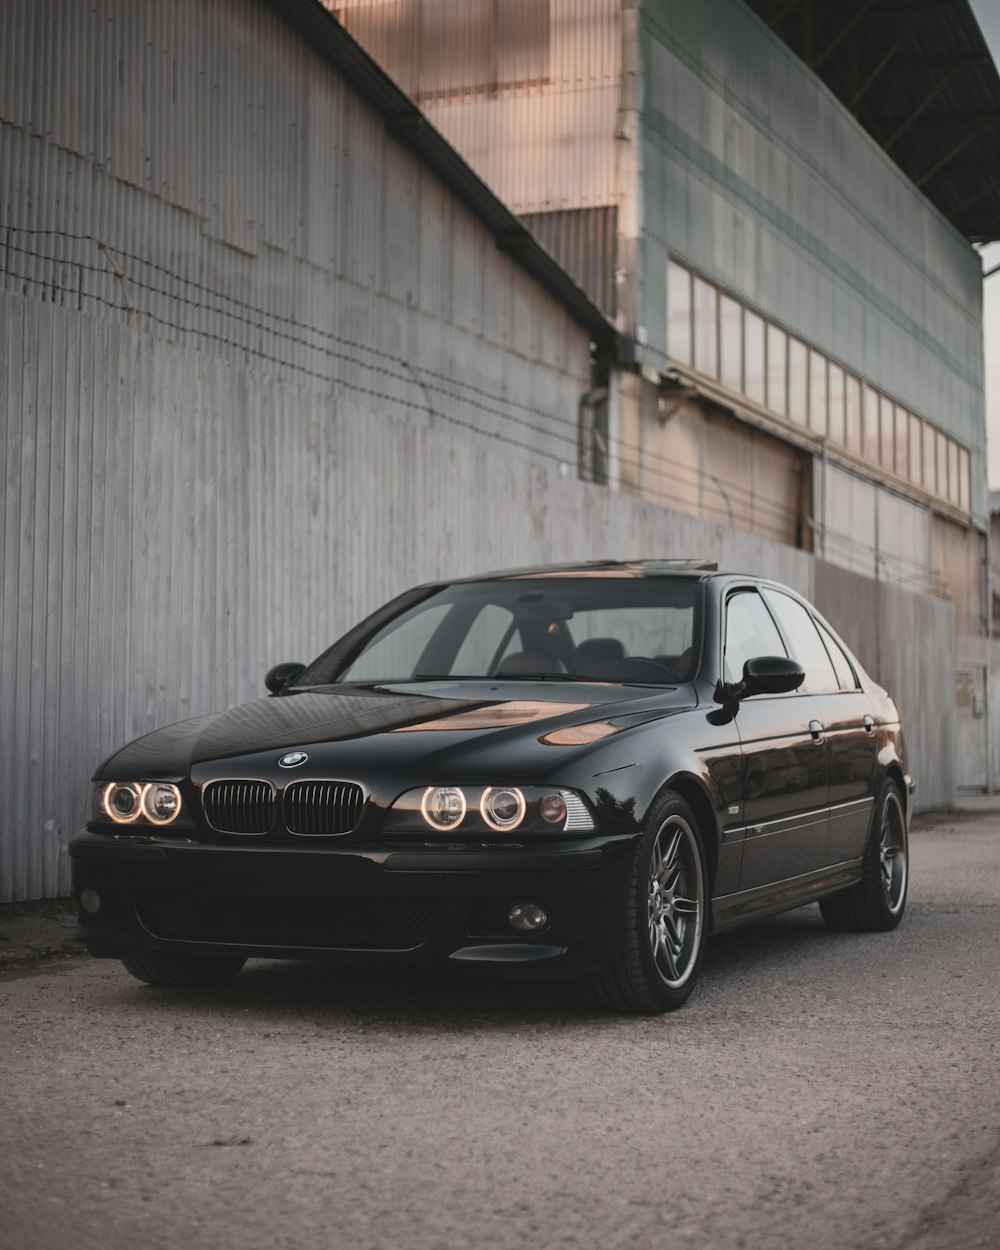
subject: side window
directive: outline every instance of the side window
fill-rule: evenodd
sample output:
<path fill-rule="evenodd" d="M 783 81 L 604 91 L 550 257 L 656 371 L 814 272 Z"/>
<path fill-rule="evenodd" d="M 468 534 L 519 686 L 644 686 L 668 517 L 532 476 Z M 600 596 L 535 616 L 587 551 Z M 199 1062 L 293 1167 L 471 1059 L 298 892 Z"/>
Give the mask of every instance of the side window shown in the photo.
<path fill-rule="evenodd" d="M 766 606 L 756 591 L 742 591 L 733 595 L 727 602 L 724 662 L 725 679 L 732 683 L 741 680 L 744 663 L 749 659 L 762 656 L 782 656 L 788 653 Z"/>
<path fill-rule="evenodd" d="M 450 671 L 457 675 L 479 676 L 488 674 L 496 653 L 507 637 L 513 620 L 513 614 L 510 610 L 488 602 L 476 615 L 459 649 Z"/>
<path fill-rule="evenodd" d="M 858 688 L 858 683 L 854 670 L 843 649 L 821 622 L 815 621 L 834 666 L 841 690 L 851 691 Z"/>
<path fill-rule="evenodd" d="M 794 656 L 802 665 L 806 676 L 802 689 L 811 693 L 820 693 L 838 691 L 840 687 L 836 672 L 811 616 L 801 604 L 784 594 L 771 591 L 765 591 L 768 602 L 773 608 L 788 639 Z"/>

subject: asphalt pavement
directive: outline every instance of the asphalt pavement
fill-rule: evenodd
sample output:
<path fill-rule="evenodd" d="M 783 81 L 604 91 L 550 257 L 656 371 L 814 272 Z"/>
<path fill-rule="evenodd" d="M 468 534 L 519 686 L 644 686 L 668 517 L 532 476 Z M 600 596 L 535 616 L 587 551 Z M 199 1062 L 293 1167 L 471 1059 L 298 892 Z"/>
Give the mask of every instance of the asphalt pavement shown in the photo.
<path fill-rule="evenodd" d="M 1000 811 L 918 818 L 911 842 L 912 887 L 907 916 L 892 935 L 828 933 L 814 906 L 711 941 L 700 988 L 681 1012 L 652 1019 L 606 1016 L 575 987 L 255 961 L 225 991 L 177 992 L 142 986 L 115 963 L 73 954 L 63 912 L 50 941 L 36 929 L 26 942 L 26 913 L 0 915 L 0 1087 L 0 1250 L 202 1250 L 382 1250 L 556 1250 L 671 1247 L 836 1250 L 994 1250 L 1000 1243 Z"/>

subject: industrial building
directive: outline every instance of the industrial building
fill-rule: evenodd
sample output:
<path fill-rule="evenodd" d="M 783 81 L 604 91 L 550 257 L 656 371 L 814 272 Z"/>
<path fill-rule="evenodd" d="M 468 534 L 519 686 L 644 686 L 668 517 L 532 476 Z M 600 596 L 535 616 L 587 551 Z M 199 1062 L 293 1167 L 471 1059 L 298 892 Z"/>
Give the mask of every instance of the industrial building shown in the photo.
<path fill-rule="evenodd" d="M 979 262 L 970 240 L 1000 235 L 1000 192 L 985 171 L 945 177 L 945 152 L 929 139 L 905 160 L 942 164 L 922 181 L 865 129 L 880 77 L 863 57 L 854 70 L 855 110 L 822 77 L 852 46 L 829 26 L 859 6 L 815 0 L 807 62 L 789 4 L 774 29 L 742 0 L 676 4 L 598 0 L 322 3 L 314 0 L 96 0 L 87 6 L 16 0 L 0 12 L 0 536 L 3 561 L 0 620 L 0 901 L 56 895 L 69 885 L 63 846 L 86 816 L 87 777 L 104 754 L 147 729 L 251 697 L 274 661 L 308 658 L 390 594 L 432 577 L 545 560 L 692 554 L 779 577 L 811 596 L 904 706 L 923 807 L 950 803 L 957 785 L 983 789 L 1000 777 L 989 730 L 990 640 L 969 658 L 962 636 L 986 629 L 983 376 Z M 878 36 L 856 25 L 858 56 L 902 59 L 892 98 L 916 112 L 921 55 L 976 58 L 975 84 L 956 74 L 908 131 L 965 114 L 1000 119 L 1000 83 L 964 0 L 942 7 L 958 50 L 945 51 L 933 14 L 910 28 L 896 0 L 877 0 Z M 961 150 L 961 167 L 988 162 L 996 131 L 980 126 Z M 961 663 L 982 675 L 983 701 L 962 700 Z"/>
<path fill-rule="evenodd" d="M 416 0 L 326 0 L 347 26 L 412 96 L 432 121 L 616 321 L 638 367 L 608 417 L 615 481 L 667 505 L 760 532 L 872 576 L 949 595 L 966 632 L 983 632 L 985 530 L 981 264 L 969 241 L 996 238 L 1000 228 L 1000 189 L 994 183 L 1000 82 L 968 6 L 797 0 L 782 4 L 736 0 L 555 0 L 541 4 Z"/>

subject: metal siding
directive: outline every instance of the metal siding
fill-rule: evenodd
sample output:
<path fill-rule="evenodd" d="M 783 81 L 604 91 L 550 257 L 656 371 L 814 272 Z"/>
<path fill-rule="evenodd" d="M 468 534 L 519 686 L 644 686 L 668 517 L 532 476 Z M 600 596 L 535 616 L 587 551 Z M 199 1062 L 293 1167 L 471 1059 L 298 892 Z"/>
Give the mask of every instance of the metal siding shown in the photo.
<path fill-rule="evenodd" d="M 802 62 L 739 0 L 703 0 L 689 7 L 649 0 L 643 5 L 644 93 L 644 208 L 650 245 L 673 252 L 955 436 L 977 456 L 984 441 L 980 258 L 932 206 Z M 663 285 L 647 282 L 645 319 L 652 327 L 662 323 Z M 977 479 L 971 502 L 976 517 L 984 516 L 984 493 Z M 650 344 L 662 354 L 663 338 Z"/>
<path fill-rule="evenodd" d="M 539 9 L 547 11 L 549 32 L 547 72 L 541 73 L 544 56 L 537 48 L 532 70 L 522 82 L 469 81 L 481 72 L 484 47 L 496 57 L 497 33 L 485 25 L 474 43 L 468 24 L 459 22 L 450 34 L 447 65 L 422 66 L 420 45 L 412 36 L 431 0 L 323 0 L 358 41 L 419 104 L 422 111 L 510 207 L 518 214 L 617 203 L 618 190 L 616 126 L 620 102 L 621 70 L 620 0 L 537 0 L 536 4 L 505 9 L 505 35 L 521 46 L 537 33 Z M 447 0 L 437 11 L 450 7 L 453 17 L 465 16 L 469 0 Z"/>

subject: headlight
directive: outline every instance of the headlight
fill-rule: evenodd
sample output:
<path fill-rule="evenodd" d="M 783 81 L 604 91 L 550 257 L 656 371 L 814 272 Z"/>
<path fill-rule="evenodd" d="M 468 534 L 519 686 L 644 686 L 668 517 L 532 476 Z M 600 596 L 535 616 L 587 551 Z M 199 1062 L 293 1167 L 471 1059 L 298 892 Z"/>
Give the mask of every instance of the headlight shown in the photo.
<path fill-rule="evenodd" d="M 119 824 L 131 824 L 138 818 L 141 810 L 143 789 L 138 784 L 130 782 L 112 782 L 104 788 L 102 802 L 104 811 L 111 820 Z"/>
<path fill-rule="evenodd" d="M 161 782 L 146 785 L 142 799 L 142 813 L 151 823 L 159 825 L 171 823 L 180 812 L 181 798 L 178 788 L 174 784 Z"/>
<path fill-rule="evenodd" d="M 495 837 L 500 834 L 553 836 L 562 833 L 585 833 L 595 830 L 595 822 L 587 802 L 575 791 L 557 787 L 479 786 L 440 785 L 407 791 L 395 801 L 385 817 L 384 830 L 388 833 L 421 834 L 429 831 L 461 837 Z"/>
<path fill-rule="evenodd" d="M 428 787 L 421 798 L 421 811 L 424 818 L 431 827 L 439 831 L 448 831 L 460 825 L 466 814 L 467 804 L 462 790 L 455 787 Z"/>
<path fill-rule="evenodd" d="M 516 787 L 508 788 L 499 788 L 489 787 L 483 793 L 480 803 L 480 811 L 485 822 L 492 828 L 498 831 L 508 831 L 517 828 L 523 820 L 526 812 L 526 803 L 522 791 Z"/>
<path fill-rule="evenodd" d="M 165 782 L 127 781 L 98 783 L 94 794 L 93 815 L 96 820 L 109 820 L 117 825 L 132 825 L 138 822 L 162 826 L 173 824 L 181 816 L 182 806 L 181 792 L 176 784 Z"/>

